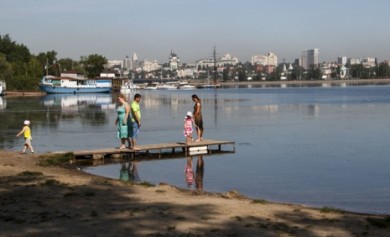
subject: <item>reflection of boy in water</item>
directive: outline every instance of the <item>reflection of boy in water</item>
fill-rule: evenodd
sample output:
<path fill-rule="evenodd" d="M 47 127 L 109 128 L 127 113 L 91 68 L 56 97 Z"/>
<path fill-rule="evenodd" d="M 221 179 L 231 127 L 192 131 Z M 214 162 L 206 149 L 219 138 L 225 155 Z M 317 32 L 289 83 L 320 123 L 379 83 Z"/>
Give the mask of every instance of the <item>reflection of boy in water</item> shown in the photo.
<path fill-rule="evenodd" d="M 197 190 L 199 191 L 203 191 L 203 183 L 204 169 L 204 165 L 203 156 L 201 155 L 199 155 L 197 161 L 196 169 L 195 184 Z"/>
<path fill-rule="evenodd" d="M 186 182 L 189 188 L 190 187 L 191 187 L 193 183 L 194 178 L 194 174 L 192 166 L 192 157 L 188 157 L 187 159 L 187 163 L 185 167 L 185 176 Z"/>
<path fill-rule="evenodd" d="M 126 166 L 126 163 L 123 163 L 120 170 L 120 174 L 119 179 L 125 182 L 134 181 L 139 181 L 139 177 L 138 173 L 137 166 L 136 162 L 129 162 L 128 166 Z"/>

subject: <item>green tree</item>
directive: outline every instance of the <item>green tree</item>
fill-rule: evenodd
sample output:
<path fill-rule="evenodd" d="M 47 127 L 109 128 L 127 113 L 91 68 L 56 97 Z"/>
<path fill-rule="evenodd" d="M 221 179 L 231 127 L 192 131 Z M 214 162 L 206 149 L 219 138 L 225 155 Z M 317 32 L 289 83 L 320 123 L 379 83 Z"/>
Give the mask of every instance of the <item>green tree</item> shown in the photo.
<path fill-rule="evenodd" d="M 227 67 L 223 69 L 223 78 L 222 76 L 223 80 L 224 81 L 228 81 L 229 80 L 229 76 L 230 66 L 227 66 Z"/>
<path fill-rule="evenodd" d="M 303 78 L 304 68 L 298 65 L 294 65 L 296 66 L 293 66 L 293 68 L 291 72 L 291 80 L 302 80 Z"/>
<path fill-rule="evenodd" d="M 79 72 L 81 68 L 79 65 L 79 63 L 70 58 L 63 58 L 59 60 L 58 61 L 59 66 L 60 64 L 61 72 L 73 71 L 75 71 Z"/>
<path fill-rule="evenodd" d="M 93 54 L 86 57 L 81 57 L 81 58 L 80 62 L 86 73 L 88 78 L 94 78 L 99 76 L 101 72 L 105 71 L 104 70 L 104 67 L 107 63 L 107 59 L 103 56 L 97 54 Z"/>
<path fill-rule="evenodd" d="M 27 64 L 27 75 L 28 75 L 33 78 L 40 78 L 43 76 L 43 72 L 42 70 L 43 66 L 37 58 L 38 57 L 32 56 L 30 60 Z"/>
<path fill-rule="evenodd" d="M 319 67 L 315 65 L 310 65 L 309 69 L 307 71 L 307 79 L 312 80 L 317 80 L 321 79 L 322 75 L 321 71 Z"/>
<path fill-rule="evenodd" d="M 8 63 L 4 54 L 0 53 L 0 80 L 6 81 L 6 83 L 11 79 L 12 73 L 12 67 L 10 63 Z"/>
<path fill-rule="evenodd" d="M 30 61 L 31 55 L 29 50 L 25 45 L 16 43 L 16 42 L 12 40 L 8 34 L 4 36 L 0 36 L 0 53 L 4 54 L 6 56 L 6 60 L 9 62 L 15 62 L 20 61 L 26 63 Z"/>
<path fill-rule="evenodd" d="M 390 67 L 388 62 L 383 62 L 379 64 L 376 70 L 377 77 L 380 78 L 389 78 L 390 76 Z"/>

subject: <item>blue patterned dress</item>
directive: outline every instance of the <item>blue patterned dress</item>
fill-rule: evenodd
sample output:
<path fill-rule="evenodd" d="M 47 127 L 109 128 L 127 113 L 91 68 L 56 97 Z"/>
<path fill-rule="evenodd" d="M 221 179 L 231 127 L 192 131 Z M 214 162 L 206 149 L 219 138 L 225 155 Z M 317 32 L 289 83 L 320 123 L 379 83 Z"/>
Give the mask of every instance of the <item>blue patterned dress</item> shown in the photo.
<path fill-rule="evenodd" d="M 123 105 L 122 105 L 118 107 L 117 111 L 118 117 L 118 121 L 117 125 L 118 129 L 118 138 L 127 138 L 129 133 L 128 131 L 129 127 L 128 126 L 129 116 L 127 121 L 126 122 L 124 126 L 123 122 L 124 118 L 125 118 L 126 114 L 125 106 Z"/>

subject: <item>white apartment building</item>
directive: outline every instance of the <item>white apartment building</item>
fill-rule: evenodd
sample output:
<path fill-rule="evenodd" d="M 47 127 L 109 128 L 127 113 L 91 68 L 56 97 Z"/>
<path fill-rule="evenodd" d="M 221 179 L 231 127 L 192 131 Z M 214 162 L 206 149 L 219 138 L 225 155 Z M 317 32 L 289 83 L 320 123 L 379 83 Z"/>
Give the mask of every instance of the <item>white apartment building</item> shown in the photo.
<path fill-rule="evenodd" d="M 126 56 L 123 61 L 123 69 L 126 69 L 127 70 L 132 68 L 132 60 L 127 56 Z"/>
<path fill-rule="evenodd" d="M 341 56 L 343 57 L 338 57 L 337 59 L 337 63 L 340 65 L 346 65 L 348 61 L 347 62 L 347 57 L 345 56 Z"/>
<path fill-rule="evenodd" d="M 311 65 L 318 65 L 319 61 L 319 49 L 310 49 L 306 51 L 304 51 L 302 52 L 301 61 L 300 67 L 301 65 L 304 69 L 308 69 Z"/>
<path fill-rule="evenodd" d="M 361 64 L 363 61 L 363 59 L 359 57 L 357 58 L 350 58 L 348 59 L 348 63 L 352 65 L 359 64 Z"/>
<path fill-rule="evenodd" d="M 189 68 L 185 69 L 177 70 L 177 76 L 180 78 L 194 78 L 194 76 L 196 73 L 196 71 L 195 70 L 191 68 Z"/>
<path fill-rule="evenodd" d="M 365 67 L 375 67 L 375 66 L 377 62 L 377 58 L 370 57 L 364 58 L 358 57 L 356 58 L 349 58 L 348 61 L 351 65 L 360 64 L 361 64 Z"/>
<path fill-rule="evenodd" d="M 363 60 L 363 66 L 366 67 L 375 67 L 376 65 L 377 59 L 375 58 L 367 57 L 367 58 Z"/>
<path fill-rule="evenodd" d="M 140 66 L 143 71 L 148 72 L 154 71 L 156 70 L 160 70 L 161 68 L 162 67 L 158 64 L 157 60 L 150 61 L 148 60 L 144 60 L 140 62 Z"/>
<path fill-rule="evenodd" d="M 270 52 L 269 52 L 264 55 L 255 55 L 251 57 L 251 61 L 252 65 L 259 64 L 257 65 L 270 66 L 277 66 L 277 57 L 274 53 Z"/>
<path fill-rule="evenodd" d="M 239 62 L 237 57 L 234 57 L 229 54 L 226 54 L 221 57 L 216 59 L 216 66 L 219 67 L 223 67 L 227 65 L 231 65 L 233 66 L 237 64 Z M 201 68 L 205 67 L 212 68 L 214 67 L 214 59 L 201 59 L 196 62 L 196 68 L 202 67 Z"/>
<path fill-rule="evenodd" d="M 123 61 L 121 60 L 108 60 L 107 64 L 107 68 L 113 68 L 111 67 L 120 66 L 118 67 L 123 68 Z"/>

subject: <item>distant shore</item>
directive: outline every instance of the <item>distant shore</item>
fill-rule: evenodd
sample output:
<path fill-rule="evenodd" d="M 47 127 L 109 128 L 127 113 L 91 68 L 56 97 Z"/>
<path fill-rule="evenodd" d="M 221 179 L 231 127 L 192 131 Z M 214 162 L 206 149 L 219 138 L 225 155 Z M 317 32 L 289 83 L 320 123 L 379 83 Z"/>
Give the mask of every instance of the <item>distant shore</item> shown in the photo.
<path fill-rule="evenodd" d="M 374 84 L 381 83 L 390 83 L 390 78 L 385 78 L 381 79 L 361 79 L 339 80 L 298 80 L 290 81 L 286 80 L 280 81 L 282 80 L 274 81 L 231 81 L 225 82 L 221 81 L 217 82 L 222 86 L 226 86 L 249 85 L 303 85 L 301 86 L 308 85 L 333 84 L 335 85 L 342 84 L 363 84 L 376 83 Z M 32 96 L 43 96 L 47 94 L 40 91 L 7 91 L 5 96 L 8 97 Z M 194 80 L 189 83 L 195 85 L 203 85 L 208 82 L 205 81 Z"/>
<path fill-rule="evenodd" d="M 42 96 L 46 95 L 46 93 L 39 91 L 7 91 L 5 96 L 8 97 L 19 97 L 24 96 L 28 97 L 35 96 Z"/>
<path fill-rule="evenodd" d="M 228 86 L 239 85 L 274 85 L 289 84 L 300 85 L 321 84 L 327 83 L 334 84 L 340 84 L 345 83 L 349 84 L 368 83 L 390 83 L 390 78 L 387 78 L 383 79 L 361 79 L 339 80 L 305 80 L 284 81 L 279 80 L 277 81 L 247 81 L 219 82 L 219 84 Z"/>

